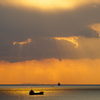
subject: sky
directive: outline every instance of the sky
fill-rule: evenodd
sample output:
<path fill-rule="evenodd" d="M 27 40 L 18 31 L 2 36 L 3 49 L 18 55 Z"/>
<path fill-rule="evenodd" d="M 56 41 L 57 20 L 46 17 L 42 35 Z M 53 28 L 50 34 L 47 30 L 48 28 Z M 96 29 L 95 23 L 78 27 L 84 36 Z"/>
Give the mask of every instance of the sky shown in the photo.
<path fill-rule="evenodd" d="M 100 84 L 100 45 L 100 6 L 100 0 L 44 0 L 0 0 L 0 74 L 0 84 L 56 84 L 59 82 L 62 84 Z"/>

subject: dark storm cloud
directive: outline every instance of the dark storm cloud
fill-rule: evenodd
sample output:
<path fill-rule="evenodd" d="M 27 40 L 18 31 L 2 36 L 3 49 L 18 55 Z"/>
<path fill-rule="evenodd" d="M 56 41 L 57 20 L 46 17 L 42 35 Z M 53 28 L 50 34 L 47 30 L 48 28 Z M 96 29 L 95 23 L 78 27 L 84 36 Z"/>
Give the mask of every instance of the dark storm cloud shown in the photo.
<path fill-rule="evenodd" d="M 100 20 L 100 16 L 99 12 L 100 8 L 100 6 L 99 4 L 97 8 L 95 8 L 91 5 L 92 6 L 88 5 L 87 6 L 77 9 L 69 11 L 69 10 L 54 12 L 44 12 L 33 10 L 31 10 L 31 11 L 19 8 L 20 9 L 9 7 L 6 8 L 0 7 L 0 31 L 4 33 L 8 33 L 12 35 L 13 34 L 17 35 L 24 34 L 29 36 L 29 34 L 33 36 L 48 36 L 52 37 L 55 36 L 70 36 L 77 35 L 80 31 L 80 35 L 84 36 L 84 33 L 81 33 L 84 30 L 88 30 L 86 29 L 88 25 L 93 24 L 98 22 L 99 24 Z"/>
<path fill-rule="evenodd" d="M 100 5 L 97 5 L 97 7 L 93 7 L 93 5 L 88 5 L 72 10 L 62 10 L 55 12 L 44 12 L 37 10 L 28 10 L 20 8 L 8 7 L 6 7 L 0 6 L 0 54 L 1 60 L 5 60 L 14 61 L 28 60 L 33 59 L 55 58 L 61 59 L 64 58 L 71 58 L 69 59 L 76 58 L 81 58 L 85 56 L 80 57 L 79 53 L 78 52 L 73 46 L 70 42 L 67 43 L 72 49 L 67 48 L 67 45 L 66 47 L 66 51 L 61 52 L 59 51 L 57 46 L 55 40 L 49 38 L 54 37 L 61 37 L 80 36 L 84 36 L 89 38 L 94 37 L 98 37 L 98 34 L 94 31 L 89 28 L 88 25 L 91 25 L 95 23 L 99 23 L 100 21 L 100 15 L 99 13 L 100 9 Z M 25 45 L 24 44 L 20 51 L 20 49 L 19 45 L 14 46 L 13 47 L 12 42 L 17 41 L 24 41 L 28 39 L 29 38 L 30 38 L 35 42 Z"/>
<path fill-rule="evenodd" d="M 90 39 L 86 38 L 82 38 L 80 37 L 78 41 L 79 43 L 79 47 L 77 48 L 75 48 L 75 45 L 67 41 L 62 41 L 62 43 L 60 43 L 60 42 L 53 39 L 37 38 L 33 40 L 36 41 L 29 44 L 22 45 L 22 46 L 17 44 L 12 46 L 12 44 L 8 45 L 9 43 L 2 46 L 0 46 L 1 50 L 0 55 L 0 60 L 4 60 L 12 62 L 21 61 L 30 60 L 34 60 L 32 59 L 36 60 L 52 58 L 56 58 L 60 60 L 68 58 L 66 59 L 81 59 L 86 58 L 86 59 L 90 58 L 91 59 L 100 58 L 100 54 L 99 53 L 100 49 L 99 44 L 100 46 L 100 40 L 97 41 L 96 38 L 88 38 Z"/>
<path fill-rule="evenodd" d="M 88 27 L 85 28 L 75 34 L 78 36 L 83 36 L 88 38 L 92 38 L 93 37 L 98 38 L 99 36 L 99 35 L 96 31 L 92 30 Z"/>

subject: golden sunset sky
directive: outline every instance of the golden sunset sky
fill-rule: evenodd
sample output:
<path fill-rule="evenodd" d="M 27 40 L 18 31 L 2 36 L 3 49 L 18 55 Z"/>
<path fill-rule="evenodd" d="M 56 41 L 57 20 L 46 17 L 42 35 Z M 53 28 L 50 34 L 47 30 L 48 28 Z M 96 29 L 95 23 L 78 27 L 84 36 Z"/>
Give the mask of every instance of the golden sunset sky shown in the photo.
<path fill-rule="evenodd" d="M 0 74 L 0 84 L 56 84 L 59 82 L 62 84 L 100 84 L 100 27 L 100 0 L 0 0 Z"/>

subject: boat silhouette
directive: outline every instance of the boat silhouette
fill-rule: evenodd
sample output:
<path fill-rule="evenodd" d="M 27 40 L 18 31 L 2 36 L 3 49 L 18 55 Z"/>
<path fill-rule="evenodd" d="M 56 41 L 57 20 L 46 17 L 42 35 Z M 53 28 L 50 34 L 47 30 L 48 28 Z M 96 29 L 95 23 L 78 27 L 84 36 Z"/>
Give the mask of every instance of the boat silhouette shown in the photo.
<path fill-rule="evenodd" d="M 43 92 L 34 92 L 32 89 L 29 93 L 29 95 L 43 95 L 45 93 Z"/>
<path fill-rule="evenodd" d="M 58 87 L 59 86 L 62 84 L 58 83 Z"/>

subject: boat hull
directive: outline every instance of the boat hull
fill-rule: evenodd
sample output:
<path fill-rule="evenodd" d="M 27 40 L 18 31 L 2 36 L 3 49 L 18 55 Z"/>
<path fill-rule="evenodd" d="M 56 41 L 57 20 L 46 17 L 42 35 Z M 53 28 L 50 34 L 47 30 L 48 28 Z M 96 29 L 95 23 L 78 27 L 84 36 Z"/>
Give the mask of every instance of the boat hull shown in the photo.
<path fill-rule="evenodd" d="M 39 92 L 35 93 L 29 93 L 29 95 L 43 95 L 45 93 L 43 92 Z"/>

